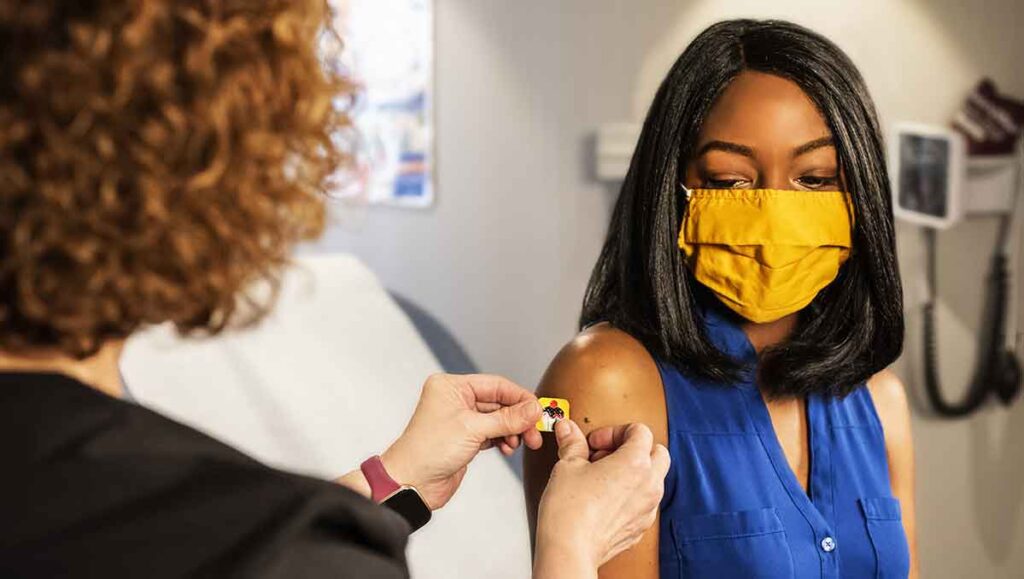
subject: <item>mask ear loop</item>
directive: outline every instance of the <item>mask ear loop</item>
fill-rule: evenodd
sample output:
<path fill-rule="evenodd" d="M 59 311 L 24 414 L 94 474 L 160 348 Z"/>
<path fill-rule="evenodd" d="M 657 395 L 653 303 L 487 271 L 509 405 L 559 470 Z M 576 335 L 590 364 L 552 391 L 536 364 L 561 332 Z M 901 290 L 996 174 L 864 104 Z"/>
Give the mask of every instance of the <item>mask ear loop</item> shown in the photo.
<path fill-rule="evenodd" d="M 688 202 L 690 201 L 692 194 L 692 190 L 688 188 L 681 182 L 680 181 L 679 186 L 685 197 Z"/>
<path fill-rule="evenodd" d="M 686 219 L 691 210 L 691 204 L 692 190 L 686 187 L 684 183 L 681 180 L 678 184 L 681 191 L 685 197 L 686 201 L 686 205 L 682 212 L 682 217 L 680 225 L 680 230 L 679 234 L 681 240 L 683 233 L 683 228 L 685 228 Z M 682 249 L 681 241 L 680 243 L 680 249 Z"/>

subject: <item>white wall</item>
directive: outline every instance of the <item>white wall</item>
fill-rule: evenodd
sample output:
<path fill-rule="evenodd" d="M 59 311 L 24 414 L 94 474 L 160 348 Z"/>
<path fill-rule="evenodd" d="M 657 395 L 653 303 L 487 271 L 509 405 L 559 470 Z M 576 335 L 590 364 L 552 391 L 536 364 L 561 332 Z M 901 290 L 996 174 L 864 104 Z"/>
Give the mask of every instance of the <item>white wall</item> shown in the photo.
<path fill-rule="evenodd" d="M 636 9 L 642 3 L 577 0 L 571 2 L 474 0 L 437 0 L 437 60 L 436 97 L 438 200 L 436 208 L 423 212 L 378 208 L 339 208 L 339 224 L 329 232 L 322 246 L 353 251 L 367 260 L 389 286 L 419 302 L 451 325 L 479 365 L 528 383 L 536 381 L 556 349 L 573 335 L 583 289 L 600 247 L 615 192 L 589 179 L 588 143 L 595 128 L 604 121 L 630 117 L 637 74 L 654 40 L 667 32 L 678 11 L 667 3 Z"/>
<path fill-rule="evenodd" d="M 533 385 L 556 350 L 573 335 L 583 289 L 601 244 L 616 191 L 591 181 L 588 155 L 594 128 L 607 121 L 640 121 L 663 74 L 691 38 L 712 21 L 739 16 L 782 17 L 810 26 L 838 42 L 862 69 L 885 123 L 901 120 L 946 124 L 968 89 L 982 75 L 992 76 L 1005 90 L 1023 96 L 1024 3 L 1006 0 L 980 2 L 872 0 L 845 3 L 807 0 L 709 0 L 690 2 L 657 0 L 437 0 L 437 206 L 426 213 L 376 208 L 338 208 L 336 221 L 319 249 L 352 251 L 367 261 L 388 285 L 444 319 L 482 367 Z M 1024 405 L 1009 411 L 993 408 L 965 422 L 936 421 L 915 409 L 914 427 L 917 440 L 921 550 L 926 577 L 1014 577 L 1024 563 Z M 971 372 L 980 305 L 980 285 L 994 233 L 993 222 L 979 219 L 942 235 L 940 272 L 942 367 L 952 397 Z M 917 229 L 900 226 L 899 247 L 910 310 L 907 354 L 897 369 L 916 393 L 919 389 L 918 307 L 922 276 L 922 250 Z"/>

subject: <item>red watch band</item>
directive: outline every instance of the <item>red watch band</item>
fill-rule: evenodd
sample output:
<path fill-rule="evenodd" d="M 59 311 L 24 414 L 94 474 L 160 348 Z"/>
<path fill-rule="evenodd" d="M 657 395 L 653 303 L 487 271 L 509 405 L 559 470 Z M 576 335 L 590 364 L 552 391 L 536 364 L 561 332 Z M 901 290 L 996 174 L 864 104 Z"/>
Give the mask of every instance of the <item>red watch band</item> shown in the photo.
<path fill-rule="evenodd" d="M 394 480 L 388 473 L 379 456 L 373 456 L 366 460 L 360 465 L 360 469 L 369 484 L 373 500 L 378 503 L 382 502 L 395 492 L 401 488 L 401 485 Z"/>

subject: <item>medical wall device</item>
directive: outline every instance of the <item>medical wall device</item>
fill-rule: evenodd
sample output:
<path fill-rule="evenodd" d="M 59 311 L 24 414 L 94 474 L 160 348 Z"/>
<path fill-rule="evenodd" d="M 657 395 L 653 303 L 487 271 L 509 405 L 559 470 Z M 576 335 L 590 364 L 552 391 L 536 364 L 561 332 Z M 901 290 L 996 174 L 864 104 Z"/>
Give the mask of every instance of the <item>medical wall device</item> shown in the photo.
<path fill-rule="evenodd" d="M 896 216 L 916 224 L 942 229 L 948 228 L 962 219 L 965 170 L 965 146 L 963 137 L 952 129 L 916 124 L 903 123 L 895 126 L 894 134 L 889 140 L 890 175 L 893 181 L 893 208 Z"/>
<path fill-rule="evenodd" d="M 926 252 L 927 297 L 922 307 L 925 393 L 935 414 L 951 418 L 968 416 L 993 397 L 1005 405 L 1011 404 L 1021 391 L 1022 371 L 1016 352 L 1016 336 L 1007 330 L 1011 307 L 1010 262 L 1016 256 L 1019 260 L 1020 242 L 1014 243 L 1012 231 L 1024 189 L 1024 104 L 999 95 L 991 81 L 980 82 L 954 119 L 953 129 L 909 124 L 896 124 L 889 140 L 889 156 L 894 212 L 897 217 L 923 227 Z M 979 340 L 979 356 L 967 392 L 960 400 L 950 401 L 944 396 L 938 369 L 938 347 L 935 297 L 937 284 L 937 230 L 945 229 L 972 215 L 989 215 L 998 217 L 998 233 L 984 286 L 983 328 Z"/>

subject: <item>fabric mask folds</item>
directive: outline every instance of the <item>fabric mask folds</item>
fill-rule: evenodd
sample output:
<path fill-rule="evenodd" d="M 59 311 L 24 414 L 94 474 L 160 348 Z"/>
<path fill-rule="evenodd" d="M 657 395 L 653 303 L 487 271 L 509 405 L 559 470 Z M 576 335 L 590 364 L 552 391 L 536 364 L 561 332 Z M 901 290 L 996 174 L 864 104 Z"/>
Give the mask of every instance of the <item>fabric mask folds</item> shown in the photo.
<path fill-rule="evenodd" d="M 684 189 L 690 201 L 683 219 L 678 242 L 696 279 L 713 291 L 723 304 L 755 324 L 773 321 L 805 308 L 820 291 L 835 279 L 841 266 L 849 256 L 852 245 L 852 210 L 847 193 L 839 191 L 805 191 L 762 189 Z"/>

